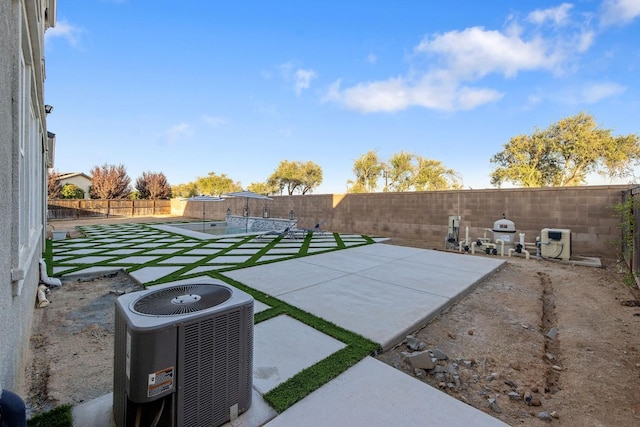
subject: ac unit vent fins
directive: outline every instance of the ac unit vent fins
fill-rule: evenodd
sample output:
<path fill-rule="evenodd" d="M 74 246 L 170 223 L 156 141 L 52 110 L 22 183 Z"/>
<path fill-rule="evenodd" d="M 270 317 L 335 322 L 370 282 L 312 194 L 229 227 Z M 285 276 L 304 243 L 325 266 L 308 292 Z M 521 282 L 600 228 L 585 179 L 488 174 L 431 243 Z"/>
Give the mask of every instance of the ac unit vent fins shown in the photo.
<path fill-rule="evenodd" d="M 190 284 L 186 285 L 178 285 L 149 293 L 142 297 L 134 303 L 132 309 L 136 312 L 142 314 L 162 316 L 171 316 L 197 312 L 211 308 L 223 303 L 231 297 L 231 291 L 225 287 L 216 285 L 206 284 Z"/>

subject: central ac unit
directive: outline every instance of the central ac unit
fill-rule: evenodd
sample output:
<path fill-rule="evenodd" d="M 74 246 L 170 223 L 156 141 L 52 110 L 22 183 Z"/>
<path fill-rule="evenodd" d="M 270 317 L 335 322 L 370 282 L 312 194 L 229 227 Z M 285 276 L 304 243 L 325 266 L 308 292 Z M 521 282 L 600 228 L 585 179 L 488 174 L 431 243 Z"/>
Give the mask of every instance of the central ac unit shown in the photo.
<path fill-rule="evenodd" d="M 121 295 L 116 302 L 115 323 L 113 413 L 117 426 L 200 427 L 218 426 L 236 418 L 250 407 L 252 392 L 253 340 L 253 298 L 245 293 L 214 279 L 204 279 L 197 282 L 157 285 L 148 290 Z"/>
<path fill-rule="evenodd" d="M 571 254 L 571 230 L 567 229 L 556 229 L 546 228 L 541 230 L 540 246 L 542 258 L 550 258 L 566 260 L 570 260 Z"/>

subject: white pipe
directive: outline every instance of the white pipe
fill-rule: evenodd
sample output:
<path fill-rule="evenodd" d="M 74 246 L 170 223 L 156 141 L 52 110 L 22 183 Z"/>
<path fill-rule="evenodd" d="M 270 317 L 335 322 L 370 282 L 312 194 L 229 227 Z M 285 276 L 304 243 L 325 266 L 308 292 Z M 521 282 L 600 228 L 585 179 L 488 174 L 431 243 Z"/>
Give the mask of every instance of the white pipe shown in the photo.
<path fill-rule="evenodd" d="M 468 243 L 469 241 L 469 226 L 466 226 L 465 233 L 465 242 Z"/>
<path fill-rule="evenodd" d="M 524 249 L 525 245 L 525 233 L 520 233 L 519 236 L 520 240 L 520 244 Z"/>
<path fill-rule="evenodd" d="M 504 241 L 501 239 L 496 239 L 495 243 L 501 245 L 500 255 L 503 256 L 504 256 Z"/>
<path fill-rule="evenodd" d="M 60 280 L 56 278 L 52 278 L 48 277 L 46 269 L 46 265 L 44 259 L 40 259 L 39 261 L 40 265 L 40 282 L 45 284 L 49 286 L 58 287 L 60 287 L 62 284 Z"/>
<path fill-rule="evenodd" d="M 38 288 L 37 296 L 38 302 L 37 306 L 38 308 L 42 308 L 48 306 L 51 302 L 47 300 L 46 295 L 49 291 L 47 287 L 41 284 Z"/>
<path fill-rule="evenodd" d="M 525 258 L 528 259 L 530 259 L 530 255 L 529 251 L 523 249 L 522 248 L 521 253 L 525 254 Z M 508 255 L 510 258 L 515 251 L 517 251 L 513 248 L 510 248 L 508 251 Z"/>
<path fill-rule="evenodd" d="M 476 242 L 474 242 L 476 241 L 472 242 L 471 247 L 471 253 L 472 255 L 476 253 L 475 252 Z"/>

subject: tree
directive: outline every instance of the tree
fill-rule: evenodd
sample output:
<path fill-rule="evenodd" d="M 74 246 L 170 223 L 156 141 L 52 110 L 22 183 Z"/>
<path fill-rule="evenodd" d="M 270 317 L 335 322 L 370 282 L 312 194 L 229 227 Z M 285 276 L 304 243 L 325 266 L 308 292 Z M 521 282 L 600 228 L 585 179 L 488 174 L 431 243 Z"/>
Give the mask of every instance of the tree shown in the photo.
<path fill-rule="evenodd" d="M 199 194 L 197 186 L 195 182 L 190 182 L 186 184 L 178 184 L 171 187 L 173 197 L 178 197 L 187 198 L 195 196 Z"/>
<path fill-rule="evenodd" d="M 296 191 L 304 195 L 310 192 L 322 183 L 323 175 L 322 170 L 320 166 L 310 161 L 305 162 L 299 161 L 293 161 L 283 160 L 267 181 L 267 186 L 279 188 L 281 192 L 286 188 L 289 195 L 293 195 Z"/>
<path fill-rule="evenodd" d="M 63 199 L 84 199 L 84 191 L 76 185 L 71 183 L 66 183 L 62 188 L 60 192 L 60 197 Z"/>
<path fill-rule="evenodd" d="M 413 184 L 415 169 L 412 163 L 415 156 L 413 154 L 402 151 L 400 153 L 396 153 L 391 156 L 384 171 L 385 177 L 385 186 L 384 191 L 396 191 L 398 192 L 409 191 Z"/>
<path fill-rule="evenodd" d="M 416 157 L 417 163 L 413 184 L 416 191 L 429 191 L 453 189 L 457 189 L 461 188 L 461 184 L 458 180 L 458 175 L 455 170 L 446 168 L 441 162 L 436 160 L 423 158 L 423 157 Z"/>
<path fill-rule="evenodd" d="M 402 192 L 407 191 L 444 190 L 454 188 L 462 188 L 457 171 L 445 167 L 440 161 L 429 159 L 403 151 L 393 154 L 387 163 L 380 161 L 375 151 L 370 151 L 357 159 L 354 165 L 355 181 L 347 181 L 351 186 L 348 191 L 352 193 L 359 193 L 374 192 L 377 187 L 377 183 L 381 175 L 385 180 L 385 185 L 383 191 L 393 191 Z"/>
<path fill-rule="evenodd" d="M 52 171 L 48 172 L 47 181 L 47 194 L 49 199 L 57 199 L 61 197 L 62 183 L 61 185 L 60 178 L 61 174 L 56 171 Z"/>
<path fill-rule="evenodd" d="M 251 191 L 258 194 L 267 195 L 267 196 L 276 194 L 280 192 L 279 186 L 272 183 L 266 182 L 260 183 L 251 183 L 247 188 L 247 190 Z"/>
<path fill-rule="evenodd" d="M 169 199 L 171 196 L 171 187 L 168 182 L 165 175 L 161 172 L 158 173 L 154 172 L 143 172 L 141 176 L 136 181 L 135 187 L 138 193 L 138 199 Z"/>
<path fill-rule="evenodd" d="M 498 186 L 505 182 L 509 182 L 525 187 L 562 186 L 572 186 L 584 184 L 589 173 L 596 172 L 609 177 L 622 177 L 629 176 L 633 167 L 640 162 L 640 137 L 635 134 L 614 137 L 611 130 L 599 128 L 592 116 L 584 113 L 562 119 L 543 130 L 536 128 L 532 135 L 520 135 L 513 137 L 504 146 L 504 150 L 494 155 L 491 159 L 494 169 L 490 175 L 492 184 Z"/>
<path fill-rule="evenodd" d="M 241 191 L 242 187 L 239 182 L 235 182 L 225 174 L 218 175 L 214 172 L 209 172 L 206 177 L 198 177 L 196 180 L 196 186 L 200 194 L 214 196 L 219 196 L 225 193 L 237 191 Z"/>
<path fill-rule="evenodd" d="M 368 193 L 375 192 L 377 186 L 377 182 L 385 167 L 383 163 L 379 161 L 377 152 L 372 150 L 366 153 L 355 160 L 353 168 L 353 171 L 356 177 L 354 181 L 350 180 L 346 183 L 349 185 L 348 192 L 353 193 Z"/>
<path fill-rule="evenodd" d="M 131 191 L 130 186 L 131 181 L 126 172 L 126 168 L 121 164 L 116 166 L 105 164 L 101 166 L 95 166 L 90 172 L 92 179 L 92 185 L 90 191 L 91 198 L 96 199 L 124 199 L 128 198 Z"/>

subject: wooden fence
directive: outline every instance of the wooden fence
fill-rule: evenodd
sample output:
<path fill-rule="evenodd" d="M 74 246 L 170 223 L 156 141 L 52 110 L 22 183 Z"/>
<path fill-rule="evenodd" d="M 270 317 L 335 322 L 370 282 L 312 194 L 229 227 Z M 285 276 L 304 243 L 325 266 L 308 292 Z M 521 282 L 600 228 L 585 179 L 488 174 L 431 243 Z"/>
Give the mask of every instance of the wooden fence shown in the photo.
<path fill-rule="evenodd" d="M 92 199 L 82 199 L 64 200 L 58 199 L 52 200 L 48 200 L 47 215 L 47 220 L 82 219 L 80 218 L 109 217 L 121 217 L 142 216 L 171 214 L 171 200 L 114 200 Z"/>

